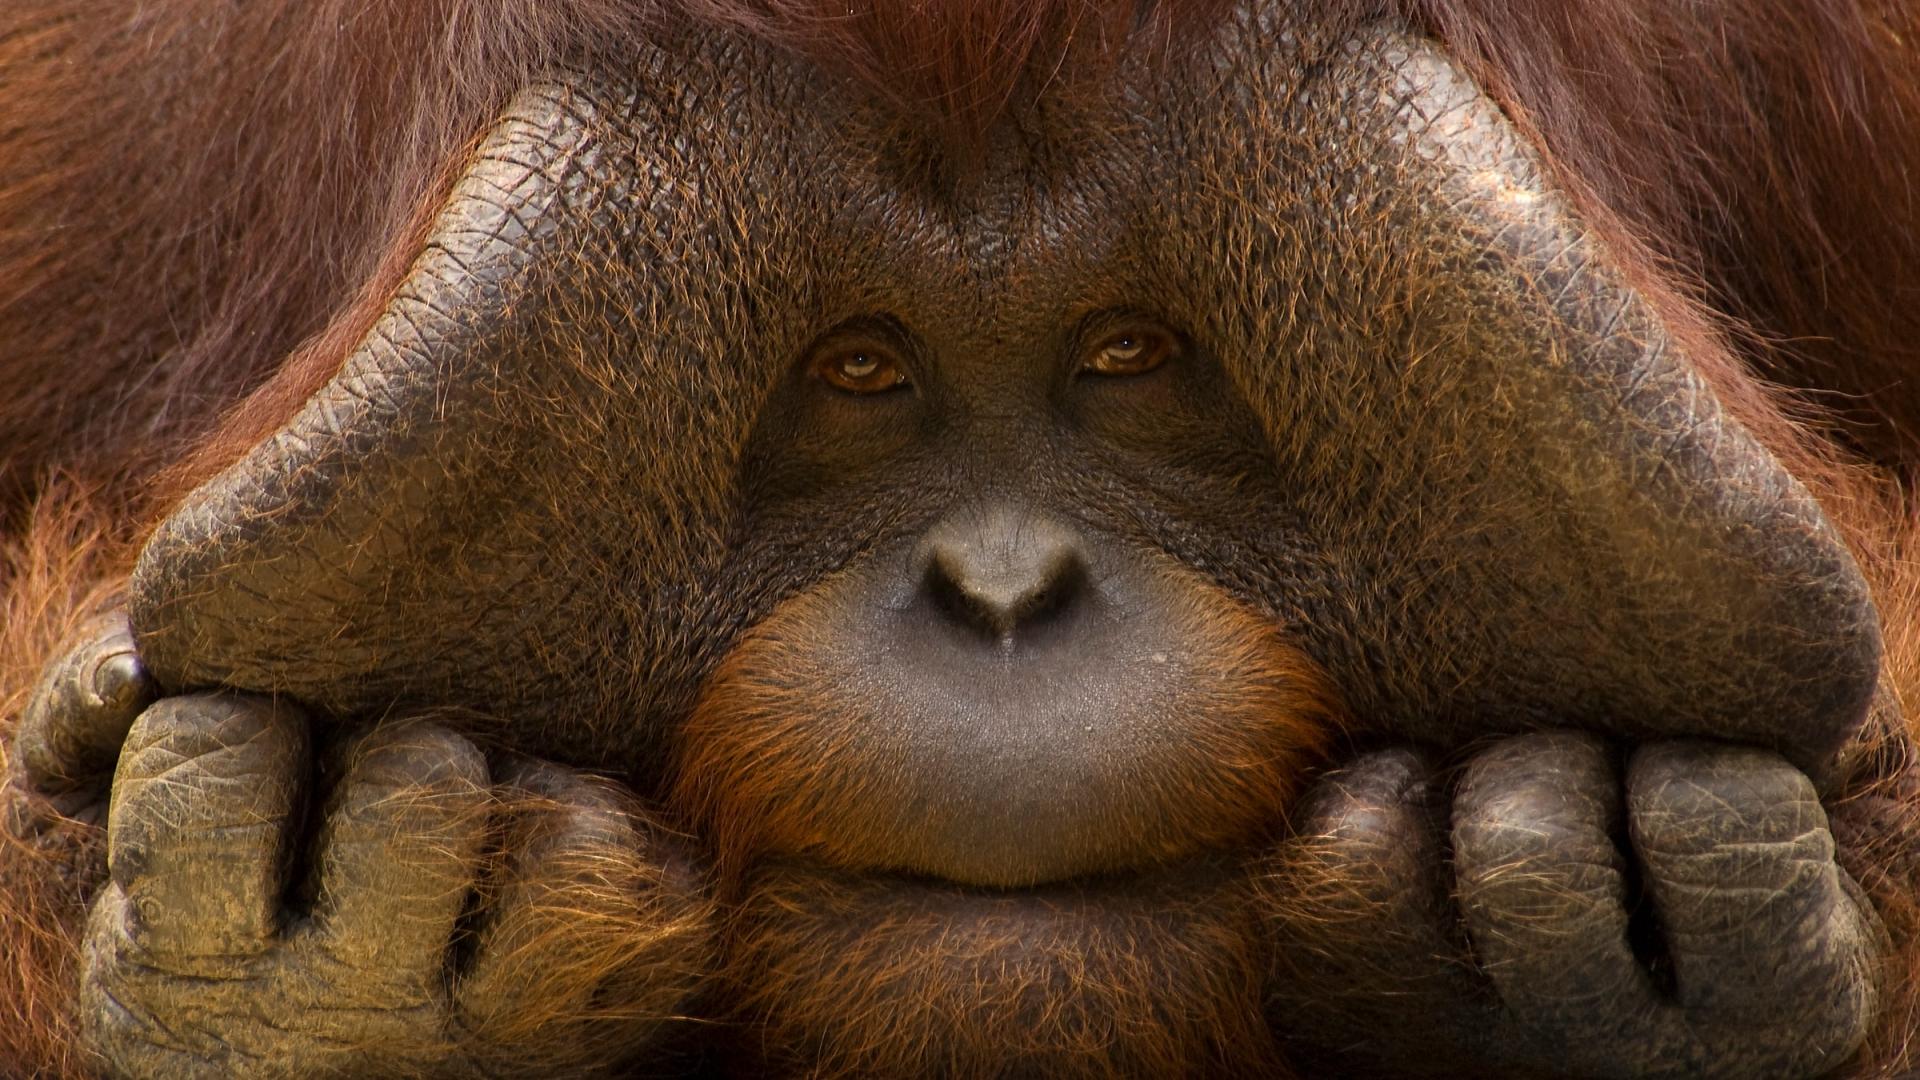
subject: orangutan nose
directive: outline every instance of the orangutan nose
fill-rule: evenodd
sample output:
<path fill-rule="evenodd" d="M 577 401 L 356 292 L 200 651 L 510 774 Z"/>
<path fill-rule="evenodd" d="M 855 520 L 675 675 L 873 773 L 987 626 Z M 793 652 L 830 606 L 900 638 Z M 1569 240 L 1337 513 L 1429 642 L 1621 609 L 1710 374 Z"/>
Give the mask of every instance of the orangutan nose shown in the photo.
<path fill-rule="evenodd" d="M 920 550 L 925 569 L 921 587 L 932 603 L 952 623 L 993 642 L 1008 646 L 1040 627 L 1059 621 L 1087 597 L 1086 545 L 1076 530 L 1055 519 L 1002 505 L 949 516 L 929 530 Z"/>

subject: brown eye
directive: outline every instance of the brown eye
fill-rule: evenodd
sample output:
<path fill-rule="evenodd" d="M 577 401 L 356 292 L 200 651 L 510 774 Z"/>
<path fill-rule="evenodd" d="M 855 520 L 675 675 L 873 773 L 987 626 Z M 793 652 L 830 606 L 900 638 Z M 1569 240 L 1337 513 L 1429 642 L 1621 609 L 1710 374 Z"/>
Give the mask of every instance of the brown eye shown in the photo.
<path fill-rule="evenodd" d="M 1081 370 L 1105 376 L 1123 376 L 1143 374 L 1159 367 L 1169 358 L 1175 347 L 1172 337 L 1162 331 L 1140 328 L 1127 330 L 1108 336 L 1094 348 L 1083 363 Z"/>
<path fill-rule="evenodd" d="M 905 371 L 895 357 L 883 349 L 860 347 L 828 350 L 817 356 L 813 363 L 814 372 L 829 384 L 845 392 L 857 394 L 880 393 L 906 385 L 908 381 Z"/>

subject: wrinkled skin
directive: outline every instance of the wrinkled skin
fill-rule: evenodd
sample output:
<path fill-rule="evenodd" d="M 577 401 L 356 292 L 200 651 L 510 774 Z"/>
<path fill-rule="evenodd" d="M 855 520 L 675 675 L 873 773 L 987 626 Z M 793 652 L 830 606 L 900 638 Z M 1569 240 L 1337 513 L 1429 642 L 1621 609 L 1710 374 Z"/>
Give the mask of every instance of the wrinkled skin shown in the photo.
<path fill-rule="evenodd" d="M 1855 883 L 1835 866 L 1826 817 L 1806 776 L 1766 751 L 1681 740 L 1643 744 L 1624 761 L 1591 736 L 1557 733 L 1514 737 L 1475 755 L 1447 791 L 1428 758 L 1401 750 L 1372 753 L 1326 778 L 1305 804 L 1303 835 L 1278 853 L 1275 886 L 1310 896 L 1277 899 L 1280 970 L 1274 1005 L 1313 1042 L 1346 1031 L 1355 1055 L 1400 1075 L 1453 1075 L 1490 1066 L 1568 1075 L 1732 1075 L 1735 1070 L 1814 1076 L 1830 1070 L 1873 1012 L 1878 928 Z M 1434 1020 L 1422 1055 L 1379 1035 L 1410 1014 Z M 1659 914 L 1656 933 L 1636 932 L 1631 874 Z M 1655 966 L 1633 946 L 1651 941 L 1662 960 Z M 1803 1033 L 1795 1047 L 1775 1041 L 1782 1029 Z"/>
<path fill-rule="evenodd" d="M 661 1018 L 708 1008 L 702 977 L 740 982 L 729 956 L 771 955 L 797 987 L 827 961 L 756 936 L 755 860 L 796 860 L 800 884 L 849 879 L 882 911 L 901 868 L 950 890 L 955 941 L 1054 889 L 1102 919 L 1101 881 L 1187 860 L 1226 865 L 1258 929 L 1200 921 L 1261 963 L 1259 987 L 1209 1004 L 1264 1024 L 1273 1046 L 1208 1028 L 1163 1035 L 1197 1071 L 1244 1072 L 1276 1050 L 1321 1074 L 1354 1073 L 1809 1076 L 1845 1063 L 1878 1018 L 1883 930 L 1837 858 L 1822 800 L 1845 790 L 1877 675 L 1879 638 L 1861 575 L 1815 502 L 1717 403 L 1662 320 L 1662 299 L 1633 292 L 1490 101 L 1430 45 L 1383 26 L 1333 27 L 1271 4 L 1169 74 L 1126 68 L 1123 106 L 1060 103 L 1007 121 L 979 174 L 932 163 L 894 120 L 780 58 L 720 36 L 582 65 L 524 93 L 457 186 L 421 259 L 359 351 L 285 429 L 196 493 L 151 538 L 129 590 L 131 632 L 105 623 L 49 673 L 22 735 L 23 760 L 42 789 L 82 792 L 126 732 L 111 790 L 109 880 L 93 906 L 84 976 L 93 1041 L 127 1075 L 488 1074 L 536 1060 L 580 1072 L 664 1061 Z M 1153 833 L 1177 801 L 1140 780 L 1213 735 L 1191 708 L 1217 658 L 1172 612 L 1186 596 L 1247 612 L 1323 673 L 1341 701 L 1297 747 L 1225 730 L 1304 769 L 1341 754 L 1298 802 L 1205 835 Z M 799 610 L 796 666 L 857 672 L 846 656 L 887 658 L 891 681 L 837 680 L 866 727 L 793 730 L 825 748 L 893 738 L 862 784 L 803 764 L 768 781 L 773 803 L 821 802 L 749 843 L 735 815 L 703 811 L 673 762 L 705 759 L 680 731 L 722 662 L 776 612 Z M 1010 567 L 1049 529 L 1087 575 L 1053 638 L 1024 606 L 997 627 L 997 660 L 972 644 L 902 645 L 894 613 L 920 611 L 927 546 L 957 527 Z M 775 988 L 728 1018 L 761 1067 L 878 1070 L 899 1047 L 864 1048 Z M 570 1013 L 517 984 L 572 960 L 513 943 L 560 940 L 613 903 L 600 926 L 672 928 L 620 954 Z M 909 359 L 911 387 L 867 398 L 822 389 L 796 361 L 851 326 Z M 900 1032 L 946 1071 L 1099 1072 L 1039 1023 L 1029 1057 L 996 1063 L 985 1033 Z M 1178 359 L 1132 380 L 1079 376 L 1072 363 L 1113 316 L 1169 329 Z M 1002 754 L 963 717 L 1037 716 L 1032 742 Z M 1139 1073 L 1163 1060 L 1119 1032 L 1099 1060 Z M 635 809 L 577 770 L 614 771 L 652 802 Z M 1102 667 L 1118 640 L 1174 662 Z M 612 862 L 632 883 L 600 889 L 583 868 Z M 457 722 L 392 723 L 434 709 Z"/>

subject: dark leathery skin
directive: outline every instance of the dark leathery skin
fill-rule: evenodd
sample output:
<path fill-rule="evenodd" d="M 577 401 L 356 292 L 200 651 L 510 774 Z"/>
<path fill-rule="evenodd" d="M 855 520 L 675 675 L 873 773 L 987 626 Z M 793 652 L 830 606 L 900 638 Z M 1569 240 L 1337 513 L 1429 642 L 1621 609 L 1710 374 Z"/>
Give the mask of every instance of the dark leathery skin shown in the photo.
<path fill-rule="evenodd" d="M 1156 304 L 1226 365 L 1269 434 L 1272 463 L 1226 537 L 1165 537 L 1267 609 L 1332 672 L 1359 712 L 1389 731 L 1443 743 L 1561 722 L 1634 737 L 1689 734 L 1757 741 L 1821 776 L 1864 714 L 1879 656 L 1870 600 L 1850 557 L 1805 491 L 1725 415 L 1646 299 L 1634 294 L 1495 106 L 1433 46 L 1390 28 L 1328 29 L 1278 3 L 1237 22 L 1213 55 L 1170 78 L 1135 72 L 1124 115 L 1098 114 L 949 188 L 916 188 L 885 156 L 889 120 L 792 71 L 794 62 L 724 36 L 529 89 L 489 139 L 385 317 L 336 378 L 280 433 L 190 499 L 147 545 L 131 596 L 141 648 L 163 684 L 288 692 L 328 713 L 357 713 L 402 700 L 497 710 L 580 758 L 619 738 L 641 756 L 730 635 L 778 598 L 779 582 L 727 580 L 715 545 L 737 493 L 709 479 L 739 452 L 760 400 L 828 314 L 889 308 L 928 333 L 1040 342 L 1088 295 Z M 586 739 L 545 721 L 557 714 L 637 717 Z M 1020 197 L 1038 175 L 1046 197 Z"/>
<path fill-rule="evenodd" d="M 634 903 L 647 888 L 604 877 L 604 854 L 662 850 L 595 789 L 554 766 L 518 765 L 501 779 L 512 788 L 540 793 L 547 808 L 503 830 L 520 841 L 488 882 L 487 836 L 495 826 L 488 763 L 472 742 L 432 723 L 393 724 L 356 738 L 338 754 L 343 770 L 319 807 L 310 853 L 302 848 L 302 822 L 313 765 L 305 718 L 290 704 L 226 693 L 166 698 L 142 714 L 130 732 L 114 782 L 108 839 L 110 879 L 91 909 L 81 995 L 89 1041 L 112 1074 L 132 1077 L 513 1076 L 527 1061 L 577 1076 L 599 1075 L 646 1046 L 698 984 L 699 971 L 680 962 L 678 943 L 690 927 L 663 915 L 660 938 L 670 963 L 608 971 L 608 985 L 566 988 L 574 998 L 599 994 L 605 1015 L 550 1016 L 552 1002 L 527 999 L 553 990 L 526 970 L 528 946 L 554 964 L 573 937 L 548 935 L 556 920 L 589 918 L 598 905 Z M 666 913 L 701 909 L 695 877 L 669 873 L 653 886 Z M 548 1016 L 546 1025 L 520 1023 L 510 1045 L 488 1040 L 489 1023 L 502 1017 Z"/>
<path fill-rule="evenodd" d="M 1282 958 L 1274 992 L 1276 1025 L 1326 1059 L 1329 1072 L 1350 1070 L 1356 1061 L 1407 1075 L 1505 1074 L 1598 1077 L 1787 1077 L 1817 1075 L 1842 1064 L 1866 1036 L 1876 1015 L 1882 933 L 1870 906 L 1835 859 L 1826 819 L 1807 777 L 1765 750 L 1686 740 L 1643 744 L 1622 765 L 1592 736 L 1557 733 L 1512 737 L 1473 756 L 1450 793 L 1429 760 L 1407 751 L 1377 752 L 1326 778 L 1305 805 L 1300 835 L 1275 860 L 1282 882 L 1320 872 L 1322 894 L 1280 905 L 1275 924 Z M 1645 929 L 1630 928 L 1630 912 L 1646 904 Z M 1418 1028 L 1391 1022 L 1411 1014 L 1427 1018 Z"/>

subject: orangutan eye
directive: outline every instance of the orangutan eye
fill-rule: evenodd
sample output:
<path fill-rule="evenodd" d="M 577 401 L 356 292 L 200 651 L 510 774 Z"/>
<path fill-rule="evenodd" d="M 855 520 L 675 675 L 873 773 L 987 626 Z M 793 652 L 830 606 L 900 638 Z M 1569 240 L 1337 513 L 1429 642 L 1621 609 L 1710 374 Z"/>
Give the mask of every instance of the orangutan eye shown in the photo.
<path fill-rule="evenodd" d="M 905 386 L 909 381 L 903 366 L 893 355 L 880 348 L 863 346 L 850 348 L 845 347 L 823 350 L 812 362 L 814 373 L 836 389 L 855 394 L 875 394 Z"/>
<path fill-rule="evenodd" d="M 1104 338 L 1089 353 L 1081 366 L 1080 371 L 1106 376 L 1124 376 L 1144 374 L 1161 366 L 1175 351 L 1176 345 L 1172 337 L 1164 331 L 1146 328 L 1130 328 Z"/>

